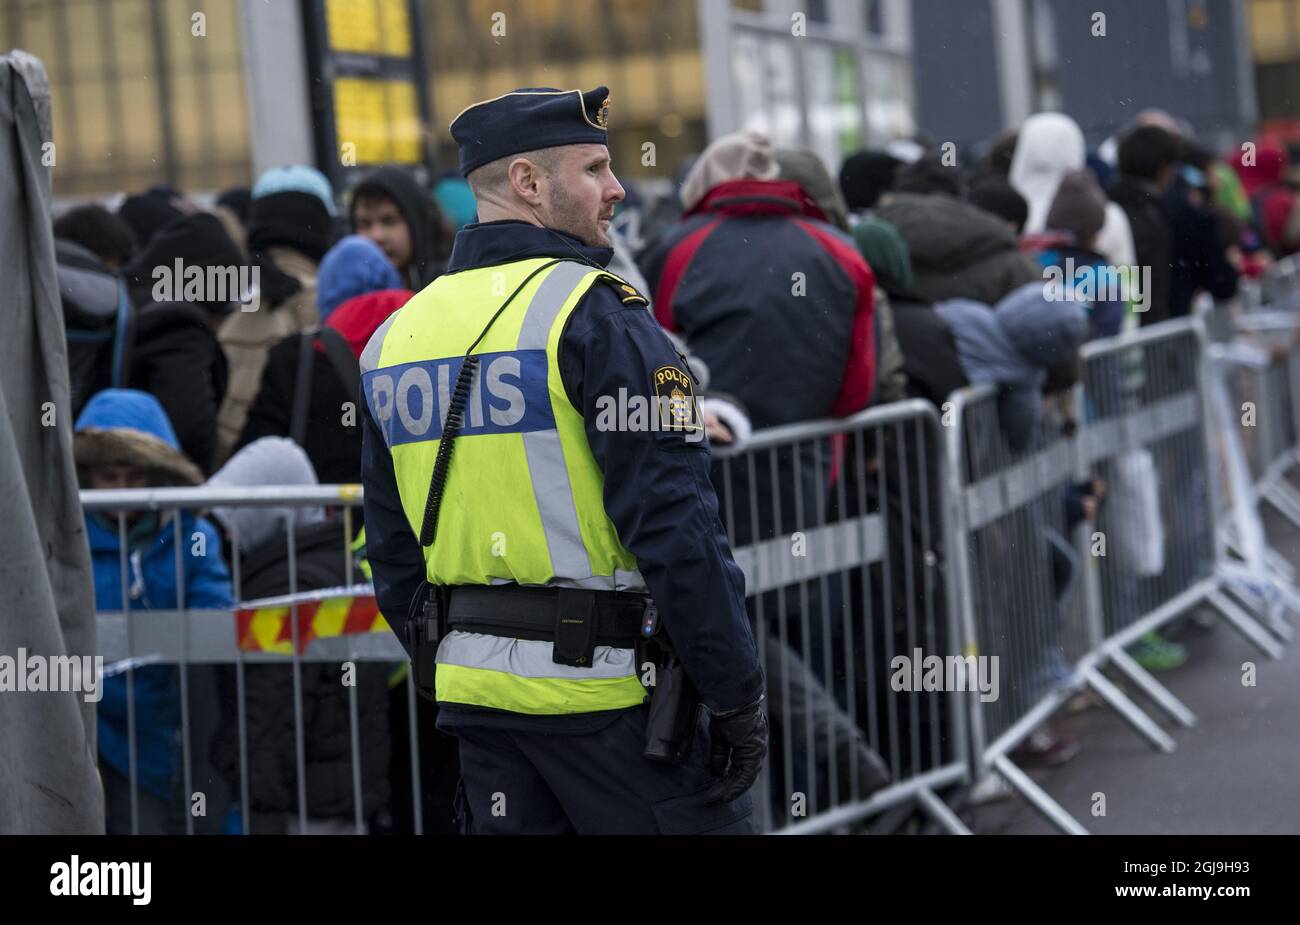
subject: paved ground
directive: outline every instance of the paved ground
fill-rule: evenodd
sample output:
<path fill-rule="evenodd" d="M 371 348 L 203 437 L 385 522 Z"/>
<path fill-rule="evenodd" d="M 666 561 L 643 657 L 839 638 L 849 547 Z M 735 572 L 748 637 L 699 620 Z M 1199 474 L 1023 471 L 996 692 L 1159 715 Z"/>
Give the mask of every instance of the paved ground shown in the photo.
<path fill-rule="evenodd" d="M 1064 766 L 1030 775 L 1091 832 L 1102 834 L 1300 834 L 1300 635 L 1289 644 L 1281 661 L 1266 658 L 1222 620 L 1207 634 L 1178 637 L 1189 649 L 1189 661 L 1179 669 L 1156 676 L 1198 716 L 1198 724 L 1189 730 L 1174 726 L 1152 707 L 1151 714 L 1172 734 L 1179 747 L 1170 755 L 1155 751 L 1110 710 L 1094 708 L 1062 719 L 1060 728 L 1079 738 L 1084 751 Z M 1014 799 L 980 807 L 972 817 L 977 832 L 1039 835 L 1057 831 L 1025 802 Z M 1294 564 L 1300 565 L 1300 534 L 1277 518 L 1265 517 L 1272 544 Z M 1241 665 L 1250 660 L 1257 666 L 1256 687 L 1243 687 Z M 1091 816 L 1092 794 L 1105 793 L 1107 815 Z"/>

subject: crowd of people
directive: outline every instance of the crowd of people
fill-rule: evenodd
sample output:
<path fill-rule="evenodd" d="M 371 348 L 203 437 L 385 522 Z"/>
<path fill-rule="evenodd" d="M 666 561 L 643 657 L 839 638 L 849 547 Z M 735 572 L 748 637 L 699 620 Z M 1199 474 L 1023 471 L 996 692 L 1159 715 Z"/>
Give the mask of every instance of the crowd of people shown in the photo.
<path fill-rule="evenodd" d="M 1164 112 L 1148 111 L 1093 150 L 1066 114 L 1038 113 L 969 160 L 918 139 L 849 155 L 835 177 L 811 150 L 777 148 L 755 131 L 721 137 L 683 167 L 670 195 L 651 201 L 631 185 L 614 221 L 614 271 L 642 292 L 698 378 L 709 439 L 719 460 L 739 452 L 755 430 L 836 416 L 909 397 L 941 405 L 955 389 L 984 382 L 998 387 L 1001 435 L 1015 448 L 1031 444 L 1045 410 L 1079 378 L 1078 350 L 1085 341 L 1190 313 L 1198 292 L 1225 299 L 1277 257 L 1300 250 L 1300 183 L 1284 146 L 1265 141 L 1220 156 L 1197 143 L 1190 128 Z M 401 168 L 376 169 L 342 195 L 312 166 L 268 169 L 250 188 L 227 190 L 206 203 L 164 185 L 125 198 L 116 209 L 83 204 L 58 215 L 53 228 L 76 423 L 75 451 L 82 488 L 351 484 L 360 478 L 359 356 L 380 324 L 444 271 L 458 229 L 476 219 L 468 183 L 452 175 L 428 189 Z M 308 831 L 351 830 L 354 818 L 349 693 L 333 664 L 308 664 L 301 679 L 302 717 L 294 718 L 294 677 L 286 665 L 249 665 L 237 686 L 233 667 L 188 669 L 192 779 L 213 806 L 199 829 L 237 831 L 244 769 L 252 832 L 300 831 L 294 723 L 304 724 Z M 290 592 L 289 543 L 297 549 L 292 583 L 299 592 L 344 585 L 348 554 L 364 573 L 364 534 L 349 536 L 337 508 L 220 508 L 181 516 L 147 512 L 86 515 L 99 610 L 221 608 Z M 418 699 L 412 724 L 403 665 L 365 663 L 355 681 L 362 754 L 363 818 L 369 832 L 410 831 L 413 813 L 409 727 L 418 729 L 424 831 L 449 831 L 456 772 L 455 742 L 433 729 L 433 704 Z M 184 830 L 178 679 L 173 667 L 148 665 L 133 672 L 140 831 Z M 126 678 L 108 677 L 99 713 L 99 745 L 110 833 L 131 830 Z M 255 287 L 235 293 L 158 287 L 160 268 L 240 268 Z M 1121 291 L 1096 286 L 1086 298 L 1062 297 L 1045 284 L 1054 269 L 1069 277 L 1084 272 L 1136 268 Z M 879 459 L 834 459 L 797 466 L 804 499 L 824 498 L 830 481 Z M 1133 649 L 1149 668 L 1173 668 L 1184 656 L 1180 646 L 1152 633 Z M 1106 487 L 1094 479 L 1076 486 L 1065 501 L 1072 521 L 1094 518 Z M 736 546 L 789 533 L 788 513 L 737 528 Z M 786 638 L 767 655 L 768 678 L 799 673 L 789 653 L 813 642 Z M 801 682 L 839 727 L 846 725 L 822 675 Z M 1065 760 L 1072 749 L 1049 737 L 1032 745 L 1043 760 Z M 860 742 L 873 787 L 889 777 Z M 774 732 L 791 736 L 796 717 L 776 717 Z M 237 688 L 245 699 L 247 729 L 235 721 Z M 795 466 L 787 456 L 766 477 L 785 478 Z M 829 507 L 806 516 L 819 520 L 842 515 Z M 861 609 L 860 595 L 835 605 Z"/>

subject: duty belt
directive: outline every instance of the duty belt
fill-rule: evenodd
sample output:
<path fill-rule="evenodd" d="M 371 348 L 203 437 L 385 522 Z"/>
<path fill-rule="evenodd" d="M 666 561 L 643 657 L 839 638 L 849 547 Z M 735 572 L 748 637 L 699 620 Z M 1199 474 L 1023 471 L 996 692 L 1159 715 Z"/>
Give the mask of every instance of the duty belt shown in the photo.
<path fill-rule="evenodd" d="M 657 629 L 657 610 L 649 596 L 634 593 L 557 588 L 524 588 L 516 586 L 457 586 L 449 589 L 446 623 L 449 629 L 523 639 L 553 642 L 555 662 L 582 667 L 590 666 L 594 649 L 598 645 L 630 649 L 641 639 L 654 634 Z"/>

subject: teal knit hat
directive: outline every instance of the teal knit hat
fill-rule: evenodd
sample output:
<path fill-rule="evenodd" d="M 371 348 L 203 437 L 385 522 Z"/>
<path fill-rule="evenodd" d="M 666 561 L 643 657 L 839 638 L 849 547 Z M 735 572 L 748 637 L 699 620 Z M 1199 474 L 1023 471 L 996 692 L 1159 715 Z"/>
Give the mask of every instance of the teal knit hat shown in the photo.
<path fill-rule="evenodd" d="M 305 165 L 287 165 L 271 168 L 263 172 L 253 187 L 251 193 L 252 200 L 283 192 L 299 192 L 313 195 L 320 199 L 330 216 L 336 216 L 332 185 L 325 175 L 315 168 Z"/>
<path fill-rule="evenodd" d="M 859 250 L 873 271 L 878 285 L 887 293 L 900 295 L 911 291 L 913 276 L 908 246 L 893 225 L 877 217 L 868 216 L 853 227 L 852 234 Z"/>

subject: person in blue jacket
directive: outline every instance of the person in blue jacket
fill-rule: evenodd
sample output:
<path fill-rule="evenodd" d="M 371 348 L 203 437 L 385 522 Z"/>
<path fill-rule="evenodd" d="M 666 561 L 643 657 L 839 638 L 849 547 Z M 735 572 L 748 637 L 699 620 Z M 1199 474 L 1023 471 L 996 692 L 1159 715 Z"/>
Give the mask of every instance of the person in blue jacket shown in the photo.
<path fill-rule="evenodd" d="M 180 512 L 179 548 L 173 511 L 139 511 L 126 513 L 126 549 L 123 555 L 117 512 L 86 512 L 85 522 L 92 559 L 97 612 L 120 611 L 233 608 L 233 597 L 229 575 L 221 556 L 221 541 L 212 523 L 189 512 Z M 126 389 L 105 389 L 91 398 L 75 423 L 74 450 L 80 485 L 87 490 L 198 485 L 204 480 L 200 469 L 181 452 L 175 432 L 159 401 L 149 393 Z M 140 834 L 164 834 L 177 814 L 176 785 L 180 764 L 180 724 L 177 668 L 172 665 L 147 665 L 133 671 L 139 828 Z M 101 775 L 104 783 L 107 834 L 132 832 L 126 673 L 104 677 L 97 727 Z M 178 587 L 176 557 L 182 560 L 183 587 Z"/>

